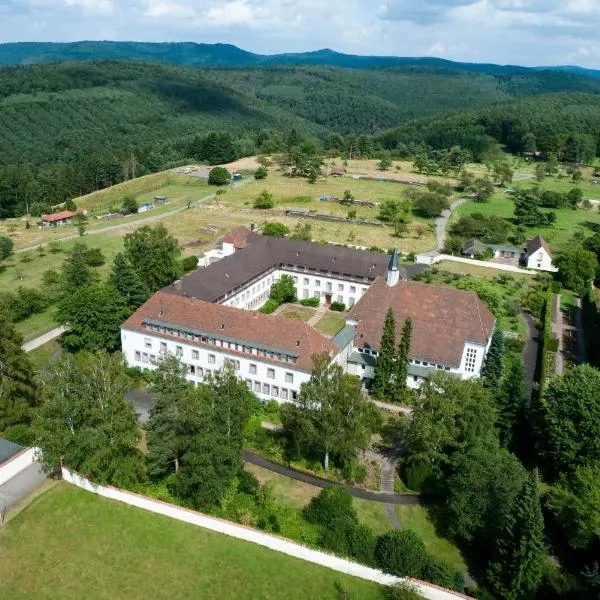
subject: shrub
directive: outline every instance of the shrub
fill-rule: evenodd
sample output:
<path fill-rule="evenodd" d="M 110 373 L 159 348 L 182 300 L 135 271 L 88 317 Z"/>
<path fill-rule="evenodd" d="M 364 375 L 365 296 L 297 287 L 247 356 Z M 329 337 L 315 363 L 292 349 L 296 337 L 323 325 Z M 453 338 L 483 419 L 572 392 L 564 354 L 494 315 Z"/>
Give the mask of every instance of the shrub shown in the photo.
<path fill-rule="evenodd" d="M 274 199 L 272 194 L 266 190 L 263 190 L 257 197 L 254 201 L 253 206 L 258 209 L 269 209 L 274 207 Z"/>
<path fill-rule="evenodd" d="M 127 214 L 136 213 L 138 212 L 138 204 L 134 196 L 129 195 L 124 198 L 122 204 L 122 211 Z"/>
<path fill-rule="evenodd" d="M 256 477 L 251 473 L 245 470 L 246 469 L 241 469 L 238 474 L 238 490 L 243 493 L 247 494 L 253 497 L 257 497 L 260 489 L 260 484 Z"/>
<path fill-rule="evenodd" d="M 281 238 L 288 234 L 290 231 L 288 227 L 285 224 L 277 222 L 265 222 L 262 226 L 262 233 L 267 236 Z"/>
<path fill-rule="evenodd" d="M 374 556 L 375 547 L 377 539 L 370 528 L 364 524 L 353 524 L 347 531 L 349 555 L 367 564 L 374 564 L 375 561 Z"/>
<path fill-rule="evenodd" d="M 400 576 L 405 576 L 421 578 L 429 564 L 430 558 L 423 541 L 413 530 L 406 529 L 401 531 L 394 530 L 380 536 L 377 540 L 375 550 L 375 556 L 378 566 L 386 572 Z"/>
<path fill-rule="evenodd" d="M 184 273 L 188 273 L 196 269 L 198 265 L 198 258 L 195 256 L 189 256 L 182 259 L 181 263 Z"/>
<path fill-rule="evenodd" d="M 350 555 L 349 544 L 349 539 L 348 532 L 354 526 L 354 521 L 346 517 L 339 517 L 330 522 L 327 526 L 323 528 L 319 541 L 321 546 L 338 554 L 345 555 Z"/>
<path fill-rule="evenodd" d="M 2 436 L 6 440 L 25 447 L 31 446 L 35 439 L 35 435 L 33 429 L 29 426 L 25 424 L 16 424 L 18 425 L 13 425 L 5 429 Z"/>
<path fill-rule="evenodd" d="M 278 303 L 278 305 L 289 302 L 295 302 L 297 299 L 295 284 L 291 275 L 283 275 L 279 280 L 272 284 L 270 291 L 270 298 Z"/>
<path fill-rule="evenodd" d="M 265 179 L 268 175 L 268 171 L 266 167 L 265 166 L 261 166 L 255 171 L 254 176 L 255 180 L 261 180 Z"/>
<path fill-rule="evenodd" d="M 550 352 L 558 352 L 559 346 L 559 339 L 555 337 L 550 337 L 547 342 L 547 350 Z"/>
<path fill-rule="evenodd" d="M 327 526 L 338 518 L 351 520 L 357 523 L 357 516 L 353 504 L 352 496 L 346 489 L 340 486 L 331 487 L 323 489 L 319 495 L 313 498 L 310 502 L 304 509 L 304 516 L 309 522 L 325 526 Z"/>
<path fill-rule="evenodd" d="M 279 306 L 280 305 L 276 300 L 270 299 L 265 302 L 265 303 L 261 308 L 260 306 L 259 312 L 266 314 L 270 314 L 274 312 Z"/>
<path fill-rule="evenodd" d="M 13 241 L 8 237 L 4 236 L 0 236 L 0 260 L 3 260 L 7 258 L 12 254 L 13 250 Z"/>
<path fill-rule="evenodd" d="M 214 167 L 209 173 L 208 180 L 208 184 L 211 185 L 221 186 L 229 184 L 231 180 L 231 175 L 229 171 L 223 167 Z"/>
<path fill-rule="evenodd" d="M 408 583 L 402 582 L 386 590 L 385 595 L 386 600 L 423 600 L 424 597 L 417 591 L 417 589 Z"/>
<path fill-rule="evenodd" d="M 330 308 L 333 311 L 341 312 L 345 311 L 346 307 L 344 303 L 335 301 L 331 303 Z"/>
<path fill-rule="evenodd" d="M 105 262 L 105 257 L 100 248 L 91 248 L 86 251 L 84 257 L 85 263 L 89 266 L 93 267 L 97 267 L 102 266 Z"/>
<path fill-rule="evenodd" d="M 402 470 L 404 482 L 409 489 L 415 491 L 423 491 L 423 489 L 427 487 L 426 482 L 432 475 L 431 465 L 425 461 L 416 459 L 418 460 L 410 460 Z"/>
<path fill-rule="evenodd" d="M 310 307 L 318 307 L 320 304 L 320 298 L 312 297 L 311 298 L 303 299 L 299 300 L 299 304 L 303 306 Z"/>

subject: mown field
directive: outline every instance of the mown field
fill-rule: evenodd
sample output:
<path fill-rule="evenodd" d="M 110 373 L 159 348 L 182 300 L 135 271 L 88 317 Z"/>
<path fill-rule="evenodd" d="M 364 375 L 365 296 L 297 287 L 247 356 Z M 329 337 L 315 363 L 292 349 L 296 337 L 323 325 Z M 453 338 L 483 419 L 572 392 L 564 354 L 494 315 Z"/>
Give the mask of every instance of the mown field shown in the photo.
<path fill-rule="evenodd" d="M 302 600 L 306 598 L 339 599 L 341 590 L 355 600 L 382 600 L 383 594 L 380 587 L 261 547 L 98 497 L 61 482 L 42 495 L 0 530 L 0 597 L 12 600 L 72 600 L 145 599 L 200 598 L 207 600 L 274 599 L 285 598 Z"/>

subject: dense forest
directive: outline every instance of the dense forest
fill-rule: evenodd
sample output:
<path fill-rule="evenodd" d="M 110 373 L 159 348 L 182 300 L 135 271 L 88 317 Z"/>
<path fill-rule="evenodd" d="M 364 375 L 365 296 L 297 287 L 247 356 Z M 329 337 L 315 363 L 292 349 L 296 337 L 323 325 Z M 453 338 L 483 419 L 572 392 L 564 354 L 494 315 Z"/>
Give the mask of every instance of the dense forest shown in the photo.
<path fill-rule="evenodd" d="M 421 153 L 423 145 L 440 150 L 460 146 L 478 160 L 498 141 L 512 152 L 539 150 L 553 151 L 560 157 L 577 162 L 595 156 L 600 127 L 600 80 L 572 73 L 526 70 L 480 73 L 437 66 L 400 65 L 387 68 L 353 69 L 324 66 L 279 66 L 239 68 L 197 68 L 117 60 L 110 61 L 68 62 L 0 68 L 0 218 L 23 214 L 28 206 L 33 215 L 73 197 L 134 177 L 194 160 L 218 162 L 198 150 L 210 132 L 231 136 L 219 158 L 286 151 L 289 135 L 312 139 L 318 147 L 353 156 L 374 156 L 387 150 L 400 157 Z"/>

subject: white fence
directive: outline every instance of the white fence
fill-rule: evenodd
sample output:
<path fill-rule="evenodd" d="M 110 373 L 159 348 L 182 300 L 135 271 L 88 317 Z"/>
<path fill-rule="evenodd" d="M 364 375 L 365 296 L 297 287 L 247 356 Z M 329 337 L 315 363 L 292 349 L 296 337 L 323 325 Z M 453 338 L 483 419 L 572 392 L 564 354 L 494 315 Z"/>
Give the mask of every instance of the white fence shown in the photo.
<path fill-rule="evenodd" d="M 2 485 L 25 469 L 34 462 L 37 450 L 36 448 L 26 448 L 0 465 L 0 485 Z"/>
<path fill-rule="evenodd" d="M 78 487 L 101 496 L 200 527 L 263 546 L 275 551 L 328 568 L 347 575 L 356 577 L 383 585 L 392 585 L 403 580 L 397 577 L 366 566 L 297 544 L 286 539 L 213 517 L 131 492 L 108 486 L 97 485 L 64 467 L 62 467 L 62 475 L 64 480 Z M 413 585 L 427 600 L 455 600 L 469 598 L 464 595 L 446 590 L 435 585 L 408 578 L 405 580 Z"/>

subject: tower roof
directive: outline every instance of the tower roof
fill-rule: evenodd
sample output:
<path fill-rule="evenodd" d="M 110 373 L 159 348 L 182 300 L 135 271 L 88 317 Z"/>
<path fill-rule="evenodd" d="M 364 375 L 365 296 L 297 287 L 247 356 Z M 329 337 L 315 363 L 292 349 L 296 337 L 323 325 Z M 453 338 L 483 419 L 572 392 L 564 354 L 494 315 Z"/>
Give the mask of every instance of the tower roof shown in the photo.
<path fill-rule="evenodd" d="M 399 262 L 397 249 L 395 246 L 394 249 L 390 258 L 388 265 L 388 270 L 393 271 L 398 271 L 399 269 Z"/>

